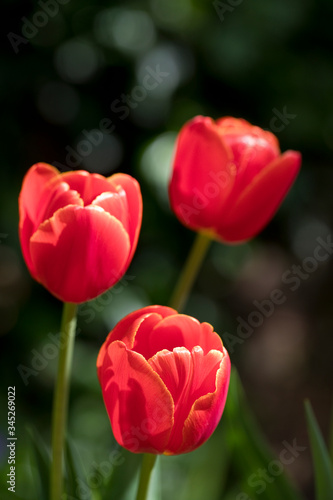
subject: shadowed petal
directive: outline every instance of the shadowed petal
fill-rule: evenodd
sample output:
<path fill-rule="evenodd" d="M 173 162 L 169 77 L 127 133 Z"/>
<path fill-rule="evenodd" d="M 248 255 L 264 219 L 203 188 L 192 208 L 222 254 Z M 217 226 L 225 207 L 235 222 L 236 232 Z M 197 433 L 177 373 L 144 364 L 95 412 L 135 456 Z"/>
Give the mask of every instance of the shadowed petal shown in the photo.
<path fill-rule="evenodd" d="M 44 189 L 42 198 L 40 204 L 39 216 L 38 225 L 36 228 L 43 222 L 52 217 L 56 211 L 69 205 L 75 205 L 83 207 L 83 201 L 80 196 L 76 191 L 70 189 L 67 183 L 61 182 L 58 181 L 59 177 L 56 184 L 50 183 Z M 48 195 L 47 203 L 45 203 L 47 195 Z M 48 192 L 46 196 L 46 191 Z"/>
<path fill-rule="evenodd" d="M 156 325 L 151 334 L 149 341 L 151 353 L 150 357 L 164 349 L 171 351 L 175 348 L 182 346 L 190 351 L 195 346 L 200 344 L 201 332 L 200 322 L 194 318 L 184 315 L 180 315 L 176 315 L 167 317 Z"/>
<path fill-rule="evenodd" d="M 37 163 L 30 168 L 24 178 L 21 191 L 19 197 L 19 234 L 22 252 L 28 268 L 32 275 L 35 277 L 35 269 L 30 257 L 29 242 L 30 238 L 40 223 L 40 197 L 46 184 L 51 180 L 59 177 L 59 173 L 57 169 L 45 163 Z"/>
<path fill-rule="evenodd" d="M 182 404 L 184 409 L 188 404 L 188 394 L 193 374 L 193 370 L 191 352 L 184 347 L 179 347 L 170 351 L 166 349 L 163 350 L 154 355 L 149 361 L 150 366 L 157 372 L 170 392 L 175 405 L 175 417 L 180 417 L 176 414 Z M 182 429 L 183 422 L 179 422 L 179 418 L 175 418 L 177 426 L 180 425 Z M 190 408 L 192 404 L 188 407 Z"/>
<path fill-rule="evenodd" d="M 83 202 L 79 195 L 76 191 L 69 190 L 69 186 L 65 183 L 58 183 L 53 186 L 53 189 L 48 194 L 49 202 L 46 206 L 43 200 L 45 200 L 45 196 L 40 200 L 39 207 L 39 211 L 34 222 L 33 222 L 27 217 L 23 217 L 20 227 L 20 238 L 23 256 L 32 275 L 37 279 L 35 267 L 30 256 L 30 239 L 42 222 L 52 217 L 55 212 L 59 209 L 70 205 L 83 206 Z M 43 193 L 45 194 L 47 187 L 45 187 Z"/>
<path fill-rule="evenodd" d="M 159 321 L 165 317 L 171 315 L 176 314 L 176 310 L 164 306 L 154 305 L 152 306 L 148 306 L 135 311 L 129 314 L 116 324 L 116 325 L 107 337 L 98 355 L 97 363 L 98 373 L 102 365 L 106 350 L 111 342 L 118 340 L 123 341 L 128 348 L 133 348 L 134 340 L 140 326 L 148 319 L 146 326 L 151 325 L 151 323 L 149 319 L 152 315 L 154 323 Z M 145 344 L 146 336 L 142 336 L 142 343 Z M 143 348 L 140 347 L 140 353 Z"/>
<path fill-rule="evenodd" d="M 229 357 L 227 352 L 224 348 L 224 355 L 221 361 L 219 368 L 216 373 L 215 390 L 207 393 L 198 398 L 193 405 L 187 418 L 184 424 L 182 439 L 182 444 L 179 449 L 177 445 L 174 449 L 171 447 L 170 451 L 174 453 L 180 453 L 192 451 L 206 441 L 211 435 L 215 429 L 222 415 L 226 401 L 229 384 L 231 367 Z M 195 371 L 200 375 L 200 371 L 194 370 Z M 200 363 L 200 358 L 196 361 Z M 221 354 L 219 352 L 216 357 Z"/>
<path fill-rule="evenodd" d="M 127 349 L 125 345 L 118 340 L 109 345 L 107 352 L 104 358 L 101 383 L 105 405 L 111 422 L 114 435 L 119 444 L 134 452 L 162 453 L 166 447 L 173 424 L 174 405 L 170 394 L 160 378 L 141 355 Z"/>
<path fill-rule="evenodd" d="M 242 194 L 221 218 L 216 228 L 221 239 L 232 242 L 238 242 L 243 241 L 255 236 L 269 221 L 286 195 L 291 185 L 294 181 L 298 173 L 301 162 L 301 156 L 298 152 L 292 151 L 288 151 L 274 161 L 259 173 L 243 192 Z"/>
<path fill-rule="evenodd" d="M 117 192 L 114 188 L 108 181 L 106 178 L 98 174 L 92 174 L 85 171 L 72 171 L 61 174 L 61 180 L 69 185 L 71 189 L 77 191 L 80 195 L 83 201 L 85 206 L 91 204 L 101 193 L 106 192 Z"/>
<path fill-rule="evenodd" d="M 113 216 L 121 222 L 125 230 L 128 232 L 128 219 L 129 215 L 128 212 L 128 208 L 125 191 L 123 194 L 106 192 L 100 195 L 92 202 L 92 206 L 98 206 Z"/>
<path fill-rule="evenodd" d="M 38 218 L 38 211 L 40 200 L 40 196 L 46 184 L 52 179 L 60 175 L 57 169 L 45 163 L 37 163 L 30 168 L 24 178 L 21 191 L 19 197 L 19 202 L 20 218 L 26 217 L 33 222 Z"/>
<path fill-rule="evenodd" d="M 170 351 L 177 347 L 183 346 L 190 351 L 196 346 L 199 345 L 203 348 L 205 353 L 212 349 L 218 349 L 222 350 L 222 342 L 218 335 L 214 332 L 212 327 L 206 323 L 201 325 L 198 320 L 186 315 L 177 314 L 166 318 L 161 321 L 154 327 L 148 340 L 150 352 L 150 357 L 159 351 L 166 349 Z"/>
<path fill-rule="evenodd" d="M 268 166 L 274 159 L 278 157 L 280 152 L 279 149 L 272 148 L 271 144 L 262 137 L 261 136 L 255 137 L 252 132 L 251 134 L 245 135 L 247 134 L 231 136 L 224 136 L 225 140 L 232 149 L 235 163 L 237 167 L 237 178 L 231 194 L 231 198 L 238 196 L 246 187 L 249 183 L 253 182 L 254 178 L 260 171 Z"/>
<path fill-rule="evenodd" d="M 178 453 L 178 450 L 189 451 L 184 449 L 184 446 L 189 446 L 189 443 L 183 443 L 183 434 L 184 422 L 188 417 L 192 407 L 198 399 L 210 393 L 214 393 L 216 389 L 216 374 L 219 369 L 223 355 L 220 351 L 210 351 L 205 356 L 201 347 L 195 346 L 191 352 L 183 347 L 176 348 L 172 352 L 164 350 L 156 354 L 149 362 L 153 369 L 159 374 L 172 396 L 175 406 L 175 422 L 167 449 L 167 453 Z M 218 420 L 213 419 L 215 425 L 211 425 L 210 434 L 214 430 Z M 198 439 L 191 441 L 191 446 L 197 447 Z M 206 416 L 207 420 L 212 420 L 212 415 L 208 412 Z"/>
<path fill-rule="evenodd" d="M 216 216 L 216 212 L 221 209 L 230 193 L 234 184 L 236 174 L 231 150 L 224 141 L 218 127 L 211 118 L 199 116 L 186 124 L 179 133 L 175 156 L 172 177 L 169 188 L 170 199 L 172 207 L 178 217 L 190 227 L 196 229 L 212 227 L 212 221 Z"/>

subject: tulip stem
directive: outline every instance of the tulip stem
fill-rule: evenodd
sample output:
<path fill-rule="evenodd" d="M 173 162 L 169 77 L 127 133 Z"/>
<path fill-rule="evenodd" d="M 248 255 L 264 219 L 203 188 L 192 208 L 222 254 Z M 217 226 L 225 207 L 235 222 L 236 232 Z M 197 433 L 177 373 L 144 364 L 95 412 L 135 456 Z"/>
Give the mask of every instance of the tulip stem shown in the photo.
<path fill-rule="evenodd" d="M 147 453 L 143 455 L 143 458 L 141 467 L 141 471 L 138 489 L 136 500 L 146 500 L 147 498 L 148 491 L 150 479 L 153 468 L 156 461 L 157 455 Z"/>
<path fill-rule="evenodd" d="M 189 255 L 183 269 L 170 301 L 169 306 L 175 309 L 179 312 L 183 309 L 194 282 L 211 242 L 211 238 L 202 233 L 198 233 L 196 237 Z"/>
<path fill-rule="evenodd" d="M 70 376 L 75 335 L 77 318 L 76 316 L 77 310 L 77 305 L 72 303 L 64 303 L 61 326 L 59 348 L 58 371 L 54 396 L 52 419 L 52 462 L 51 469 L 50 500 L 61 500 L 63 491 L 63 453 L 65 437 L 65 432 L 67 420 L 67 414 Z"/>

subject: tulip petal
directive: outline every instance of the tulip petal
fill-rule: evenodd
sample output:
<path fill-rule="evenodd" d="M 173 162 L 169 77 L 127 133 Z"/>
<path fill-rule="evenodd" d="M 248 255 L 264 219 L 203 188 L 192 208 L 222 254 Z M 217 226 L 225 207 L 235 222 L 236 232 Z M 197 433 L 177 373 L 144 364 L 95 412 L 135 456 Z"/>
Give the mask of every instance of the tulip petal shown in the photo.
<path fill-rule="evenodd" d="M 148 360 L 154 353 L 151 348 L 150 341 L 151 333 L 154 327 L 160 323 L 162 319 L 163 319 L 161 315 L 152 313 L 144 318 L 140 323 L 136 330 L 132 349 L 134 350 L 142 355 Z"/>
<path fill-rule="evenodd" d="M 61 174 L 62 181 L 68 183 L 71 189 L 77 191 L 80 195 L 83 201 L 85 206 L 91 204 L 101 193 L 108 192 L 117 192 L 114 188 L 108 181 L 106 178 L 98 174 L 92 174 L 85 171 L 72 171 Z"/>
<path fill-rule="evenodd" d="M 32 275 L 35 277 L 35 270 L 30 255 L 29 245 L 31 236 L 39 224 L 40 216 L 40 195 L 43 190 L 46 183 L 59 176 L 58 170 L 48 164 L 42 163 L 37 163 L 31 167 L 24 178 L 21 191 L 19 197 L 19 214 L 20 218 L 19 225 L 19 233 L 22 252 L 28 268 Z"/>
<path fill-rule="evenodd" d="M 190 351 L 195 345 L 200 345 L 201 333 L 201 329 L 199 321 L 189 316 L 176 314 L 178 315 L 170 316 L 159 322 L 152 331 L 149 339 L 147 339 L 147 343 L 149 342 L 151 354 L 150 357 L 164 349 L 171 351 L 175 348 L 183 346 Z"/>
<path fill-rule="evenodd" d="M 173 209 L 180 220 L 193 229 L 211 228 L 217 212 L 222 208 L 234 185 L 236 172 L 231 150 L 224 141 L 217 125 L 209 117 L 197 117 L 184 126 L 179 134 L 174 161 L 173 172 L 169 188 L 170 200 Z"/>
<path fill-rule="evenodd" d="M 297 176 L 300 166 L 301 160 L 301 156 L 298 152 L 292 151 L 287 151 L 259 173 L 247 187 L 239 198 L 235 200 L 226 213 L 220 218 L 221 222 L 217 224 L 216 230 L 221 239 L 230 242 L 241 242 L 255 236 L 269 221 L 286 195 L 291 185 Z"/>
<path fill-rule="evenodd" d="M 147 319 L 152 316 L 156 322 L 164 318 L 173 314 L 177 314 L 175 310 L 165 306 L 147 306 L 132 312 L 116 324 L 107 337 L 99 353 L 97 360 L 97 366 L 98 372 L 102 365 L 106 350 L 111 342 L 116 340 L 120 340 L 130 349 L 132 349 L 137 332 L 141 324 Z M 144 344 L 146 339 L 143 335 L 142 342 Z M 139 347 L 142 351 L 141 345 L 140 347 L 141 342 L 139 340 Z"/>
<path fill-rule="evenodd" d="M 270 144 L 271 148 L 275 150 L 278 154 L 280 150 L 279 147 L 279 143 L 277 137 L 271 132 L 267 130 L 262 129 L 241 118 L 228 117 L 224 117 L 217 120 L 216 123 L 220 130 L 223 135 L 240 135 L 244 134 L 245 135 L 249 134 L 259 138 L 260 137 Z"/>
<path fill-rule="evenodd" d="M 173 424 L 174 405 L 170 394 L 159 376 L 153 370 L 141 355 L 127 349 L 121 341 L 115 341 L 110 344 L 104 359 L 101 383 L 105 405 L 110 419 L 114 435 L 118 443 L 133 452 L 162 453 L 166 447 Z"/>
<path fill-rule="evenodd" d="M 44 189 L 41 196 L 39 212 L 34 224 L 29 224 L 28 218 L 26 219 L 20 232 L 21 234 L 21 243 L 23 255 L 26 259 L 27 265 L 33 277 L 36 278 L 36 271 L 30 255 L 30 240 L 32 236 L 42 222 L 52 217 L 55 212 L 59 209 L 70 205 L 83 206 L 83 202 L 78 193 L 69 189 L 69 186 L 65 183 L 56 183 L 50 191 L 49 188 L 49 183 Z M 47 198 L 48 198 L 49 203 L 45 205 Z M 45 193 L 49 190 L 48 194 Z"/>
<path fill-rule="evenodd" d="M 83 207 L 83 201 L 78 192 L 70 189 L 67 183 L 59 182 L 59 176 L 56 183 L 51 182 L 46 185 L 42 193 L 39 208 L 39 214 L 36 228 L 43 222 L 52 217 L 56 211 L 69 205 L 74 205 Z"/>
<path fill-rule="evenodd" d="M 250 122 L 242 118 L 237 118 L 229 116 L 225 116 L 216 120 L 216 124 L 218 125 L 220 130 L 223 135 L 228 134 L 237 134 L 243 131 L 250 131 L 253 127 Z"/>
<path fill-rule="evenodd" d="M 143 344 L 140 349 L 135 348 L 135 342 L 138 331 L 143 331 L 143 338 L 146 333 L 148 336 L 152 327 L 161 320 L 161 315 L 152 313 L 144 315 L 132 320 L 132 322 L 126 330 L 120 329 L 118 328 L 115 335 L 114 329 L 107 338 L 102 347 L 98 356 L 97 363 L 98 377 L 108 347 L 113 341 L 119 340 L 123 342 L 128 349 L 132 349 L 142 355 L 147 359 L 148 359 L 145 353 L 145 340 L 143 340 Z"/>
<path fill-rule="evenodd" d="M 236 136 L 229 135 L 225 136 L 224 139 L 232 149 L 235 163 L 237 167 L 237 177 L 234 188 L 230 197 L 235 197 L 245 189 L 254 178 L 262 169 L 267 167 L 274 159 L 278 157 L 280 152 L 278 148 L 273 148 L 269 142 L 259 135 L 257 137 L 252 132 L 251 134 L 235 135 Z"/>
<path fill-rule="evenodd" d="M 216 121 L 224 140 L 232 150 L 233 157 L 237 170 L 237 178 L 231 196 L 235 197 L 239 195 L 259 172 L 279 156 L 280 152 L 279 144 L 275 135 L 270 132 L 253 125 L 243 119 L 238 119 L 230 117 L 225 117 Z"/>
<path fill-rule="evenodd" d="M 175 310 L 165 306 L 152 305 L 154 306 L 148 306 L 130 313 L 120 321 L 119 321 L 107 337 L 98 355 L 97 363 L 98 375 L 100 375 L 100 369 L 101 369 L 106 351 L 110 343 L 116 340 L 121 340 L 128 348 L 132 349 L 135 341 L 140 353 L 143 354 L 144 346 L 146 342 L 146 335 L 139 336 L 139 341 L 137 338 L 137 332 L 141 325 L 145 325 L 143 331 L 145 334 L 147 326 L 151 324 L 151 316 L 155 324 L 165 317 L 176 314 Z"/>
<path fill-rule="evenodd" d="M 150 357 L 156 353 L 164 349 L 171 351 L 177 347 L 183 346 L 190 351 L 199 344 L 203 349 L 205 353 L 212 349 L 222 350 L 222 342 L 218 335 L 214 332 L 212 327 L 206 323 L 201 325 L 198 320 L 186 315 L 177 314 L 172 316 L 167 317 L 158 323 L 152 330 L 150 336 L 146 341 L 149 346 Z"/>
<path fill-rule="evenodd" d="M 40 200 L 40 195 L 46 184 L 52 179 L 60 175 L 59 171 L 55 168 L 45 163 L 37 163 L 30 168 L 24 178 L 21 191 L 19 197 L 19 201 L 20 217 L 26 217 L 32 221 L 34 221 L 38 216 L 38 211 Z"/>
<path fill-rule="evenodd" d="M 128 208 L 125 191 L 123 194 L 106 192 L 100 195 L 92 202 L 91 206 L 98 206 L 120 221 L 127 232 L 128 232 Z"/>
<path fill-rule="evenodd" d="M 220 366 L 216 373 L 215 390 L 210 393 L 205 393 L 203 388 L 203 395 L 197 399 L 193 405 L 189 414 L 184 424 L 183 433 L 183 439 L 181 447 L 177 449 L 176 453 L 188 452 L 195 449 L 208 439 L 216 427 L 222 415 L 224 408 L 227 396 L 229 384 L 231 367 L 229 357 L 227 352 L 224 348 L 224 355 L 221 361 Z M 200 372 L 202 366 L 199 353 L 197 360 L 197 368 L 194 368 L 194 372 L 200 376 Z"/>
<path fill-rule="evenodd" d="M 110 183 L 116 187 L 118 191 L 125 191 L 128 208 L 128 232 L 131 244 L 131 250 L 128 259 L 128 264 L 129 264 L 136 249 L 141 227 L 142 215 L 143 208 L 142 203 L 142 197 L 139 183 L 132 177 L 126 174 L 118 173 L 108 178 L 109 183 Z"/>
<path fill-rule="evenodd" d="M 174 348 L 172 352 L 165 350 L 159 352 L 149 360 L 150 366 L 158 373 L 171 394 L 175 405 L 175 424 L 171 434 L 167 449 L 167 453 L 178 453 L 178 449 L 183 449 L 184 445 L 183 440 L 183 429 L 185 421 L 188 417 L 194 403 L 204 395 L 216 392 L 216 375 L 221 363 L 223 356 L 222 352 L 214 350 L 210 351 L 205 355 L 202 347 L 196 346 L 190 351 L 183 347 Z M 197 447 L 198 440 L 192 441 L 191 446 Z M 214 429 L 216 424 L 214 418 Z"/>
<path fill-rule="evenodd" d="M 91 207 L 68 206 L 57 211 L 52 218 L 43 223 L 31 238 L 30 247 L 31 258 L 36 271 L 37 279 L 52 293 L 61 300 L 68 302 L 80 303 L 91 299 L 104 292 L 119 280 L 130 250 L 128 235 L 119 221 L 99 207 Z"/>
<path fill-rule="evenodd" d="M 199 344 L 203 349 L 205 353 L 211 350 L 216 350 L 223 351 L 223 344 L 221 338 L 214 330 L 213 326 L 206 322 L 201 323 L 201 331 L 202 329 L 200 344 Z"/>

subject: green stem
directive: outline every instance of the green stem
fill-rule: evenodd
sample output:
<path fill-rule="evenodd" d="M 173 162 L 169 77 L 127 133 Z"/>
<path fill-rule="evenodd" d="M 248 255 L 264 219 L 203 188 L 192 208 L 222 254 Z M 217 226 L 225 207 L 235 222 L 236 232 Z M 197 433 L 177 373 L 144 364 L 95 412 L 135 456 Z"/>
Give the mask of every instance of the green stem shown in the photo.
<path fill-rule="evenodd" d="M 169 304 L 169 306 L 179 311 L 183 309 L 195 279 L 212 240 L 207 236 L 202 233 L 198 233 L 179 279 Z"/>
<path fill-rule="evenodd" d="M 63 489 L 63 454 L 67 416 L 70 376 L 77 318 L 76 319 L 77 308 L 77 304 L 68 303 L 64 303 L 61 327 L 58 367 L 58 372 L 53 404 L 52 425 L 52 462 L 51 471 L 50 500 L 61 500 Z"/>
<path fill-rule="evenodd" d="M 150 479 L 153 468 L 156 461 L 157 455 L 151 454 L 144 454 L 141 467 L 141 471 L 138 490 L 136 500 L 146 500 L 149 486 Z"/>

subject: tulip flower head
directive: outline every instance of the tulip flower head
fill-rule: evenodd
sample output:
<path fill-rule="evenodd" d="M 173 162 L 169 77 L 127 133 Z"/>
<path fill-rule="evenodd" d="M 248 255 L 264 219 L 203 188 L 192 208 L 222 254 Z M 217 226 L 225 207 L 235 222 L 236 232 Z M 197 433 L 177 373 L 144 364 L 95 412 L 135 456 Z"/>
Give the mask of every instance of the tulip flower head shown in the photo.
<path fill-rule="evenodd" d="M 107 290 L 122 277 L 130 263 L 136 248 L 142 219 L 142 200 L 139 184 L 130 175 L 116 174 L 108 178 L 83 171 L 60 173 L 56 168 L 44 163 L 39 163 L 32 166 L 25 176 L 19 198 L 19 234 L 23 255 L 31 275 L 54 295 L 64 302 L 80 303 L 94 298 Z"/>
<path fill-rule="evenodd" d="M 180 454 L 194 450 L 206 441 L 214 431 L 221 417 L 226 400 L 230 375 L 230 360 L 219 336 L 213 331 L 213 327 L 205 322 L 201 324 L 194 318 L 179 314 L 171 308 L 159 306 L 150 306 L 131 313 L 120 321 L 110 333 L 100 351 L 97 362 L 98 375 L 106 408 L 110 419 L 114 435 L 119 444 L 133 452 L 146 452 L 156 454 Z"/>
<path fill-rule="evenodd" d="M 180 132 L 177 143 L 169 191 L 171 205 L 176 215 L 183 224 L 194 230 L 206 233 L 218 240 L 231 243 L 243 242 L 257 235 L 271 219 L 289 190 L 299 171 L 302 156 L 297 151 L 288 151 L 281 155 L 277 138 L 271 133 L 253 125 L 242 119 L 227 117 L 214 121 L 208 117 L 197 116 L 186 124 Z"/>

